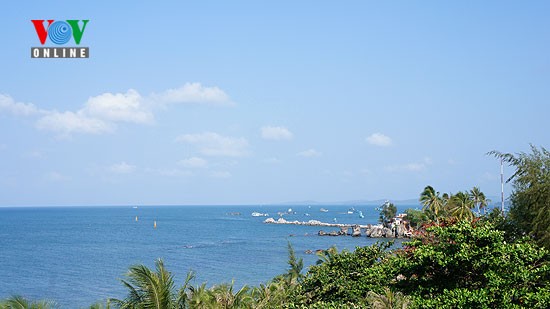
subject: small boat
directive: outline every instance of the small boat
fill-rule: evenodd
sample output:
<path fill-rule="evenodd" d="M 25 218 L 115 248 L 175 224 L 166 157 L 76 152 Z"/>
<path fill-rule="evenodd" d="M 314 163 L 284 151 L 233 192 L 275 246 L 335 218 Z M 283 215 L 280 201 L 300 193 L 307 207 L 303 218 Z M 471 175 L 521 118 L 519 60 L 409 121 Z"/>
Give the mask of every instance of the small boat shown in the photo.
<path fill-rule="evenodd" d="M 359 210 L 358 215 L 359 213 L 359 218 L 364 218 L 364 216 L 361 210 L 360 212 Z"/>
<path fill-rule="evenodd" d="M 264 213 L 256 212 L 252 212 L 251 216 L 252 215 L 254 217 L 266 217 L 270 215 L 266 213 Z"/>
<path fill-rule="evenodd" d="M 320 211 L 323 212 L 328 212 L 328 210 L 324 208 L 321 208 Z"/>

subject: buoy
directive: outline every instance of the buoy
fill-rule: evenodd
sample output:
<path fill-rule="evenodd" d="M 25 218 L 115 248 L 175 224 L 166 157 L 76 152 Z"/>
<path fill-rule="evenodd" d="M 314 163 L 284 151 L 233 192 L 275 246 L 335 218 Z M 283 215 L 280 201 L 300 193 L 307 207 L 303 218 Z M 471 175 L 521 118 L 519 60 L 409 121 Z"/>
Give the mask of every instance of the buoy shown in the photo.
<path fill-rule="evenodd" d="M 157 224 L 155 220 L 154 222 L 154 228 L 156 229 L 157 228 Z"/>

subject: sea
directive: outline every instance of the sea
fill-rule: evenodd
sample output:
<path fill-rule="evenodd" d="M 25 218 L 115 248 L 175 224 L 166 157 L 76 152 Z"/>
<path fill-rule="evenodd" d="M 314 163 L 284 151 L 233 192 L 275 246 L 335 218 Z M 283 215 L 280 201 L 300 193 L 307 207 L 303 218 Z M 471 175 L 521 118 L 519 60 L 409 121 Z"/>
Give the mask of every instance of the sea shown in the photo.
<path fill-rule="evenodd" d="M 304 260 L 305 270 L 316 263 L 319 257 L 309 252 L 334 246 L 341 250 L 353 250 L 358 246 L 367 246 L 384 239 L 344 236 L 317 236 L 319 230 L 332 231 L 338 228 L 291 225 L 279 225 L 262 223 L 267 217 L 254 217 L 251 212 L 260 212 L 277 219 L 280 212 L 286 220 L 334 222 L 356 224 L 377 224 L 379 213 L 374 205 L 353 206 L 356 212 L 348 213 L 349 205 L 282 206 L 169 206 L 65 207 L 0 207 L 0 300 L 16 294 L 32 300 L 53 300 L 62 308 L 84 308 L 108 298 L 124 298 L 127 293 L 121 282 L 130 265 L 143 264 L 153 268 L 157 259 L 162 258 L 166 267 L 175 277 L 176 286 L 182 285 L 189 270 L 195 273 L 194 285 L 205 283 L 209 286 L 233 282 L 237 289 L 245 285 L 254 286 L 267 282 L 288 269 L 288 242 L 292 245 L 298 257 Z M 397 206 L 401 211 L 418 205 Z M 402 242 L 398 241 L 393 246 L 400 246 Z M 364 218 L 360 217 L 358 211 L 363 212 Z"/>

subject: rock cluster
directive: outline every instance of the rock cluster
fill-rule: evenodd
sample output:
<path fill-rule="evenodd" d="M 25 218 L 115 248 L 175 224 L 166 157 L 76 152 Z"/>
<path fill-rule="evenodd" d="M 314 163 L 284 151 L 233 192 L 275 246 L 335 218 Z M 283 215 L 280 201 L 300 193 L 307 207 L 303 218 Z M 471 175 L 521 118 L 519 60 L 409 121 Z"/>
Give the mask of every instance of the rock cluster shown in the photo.
<path fill-rule="evenodd" d="M 263 223 L 272 224 L 288 224 L 312 226 L 335 227 L 339 227 L 341 230 L 326 232 L 321 229 L 318 233 L 319 236 L 339 236 L 350 235 L 353 237 L 359 237 L 363 235 L 373 238 L 407 238 L 411 236 L 411 232 L 405 224 L 396 224 L 391 229 L 380 224 L 376 225 L 353 225 L 347 224 L 327 223 L 316 220 L 302 221 L 294 220 L 296 221 L 288 221 L 283 218 L 280 218 L 276 220 L 272 218 L 267 218 Z M 348 232 L 351 227 L 352 233 Z"/>

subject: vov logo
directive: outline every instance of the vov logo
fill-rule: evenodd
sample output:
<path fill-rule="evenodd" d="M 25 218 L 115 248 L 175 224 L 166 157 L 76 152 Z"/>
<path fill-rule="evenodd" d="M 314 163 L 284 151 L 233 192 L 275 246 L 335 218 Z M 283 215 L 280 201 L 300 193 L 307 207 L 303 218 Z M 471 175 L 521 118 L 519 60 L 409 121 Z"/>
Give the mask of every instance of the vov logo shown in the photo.
<path fill-rule="evenodd" d="M 41 45 L 45 45 L 48 41 L 56 45 L 65 45 L 72 39 L 76 45 L 80 45 L 84 33 L 89 20 L 60 20 L 56 21 L 52 19 L 48 20 L 30 20 L 34 26 L 38 39 Z M 89 58 L 89 47 L 31 47 L 31 58 Z"/>

